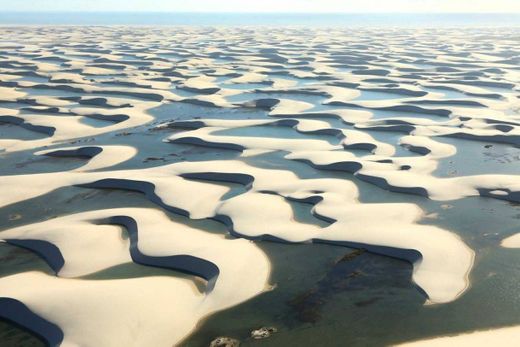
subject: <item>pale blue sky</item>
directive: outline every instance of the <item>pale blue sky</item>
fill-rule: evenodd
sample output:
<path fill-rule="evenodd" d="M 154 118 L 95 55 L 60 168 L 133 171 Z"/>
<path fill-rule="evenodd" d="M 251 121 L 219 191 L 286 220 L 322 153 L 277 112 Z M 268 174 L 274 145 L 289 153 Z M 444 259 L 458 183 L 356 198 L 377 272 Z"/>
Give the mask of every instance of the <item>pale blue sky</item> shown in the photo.
<path fill-rule="evenodd" d="M 520 0 L 255 0 L 105 0 L 0 0 L 0 11 L 137 11 L 201 12 L 509 12 L 520 13 Z"/>

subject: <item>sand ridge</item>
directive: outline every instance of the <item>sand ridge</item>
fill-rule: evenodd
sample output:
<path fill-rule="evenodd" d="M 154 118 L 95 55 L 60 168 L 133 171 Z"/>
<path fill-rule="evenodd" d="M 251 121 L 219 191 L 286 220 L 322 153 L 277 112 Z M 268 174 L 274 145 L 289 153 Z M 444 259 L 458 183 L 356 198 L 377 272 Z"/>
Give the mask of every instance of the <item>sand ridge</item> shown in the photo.
<path fill-rule="evenodd" d="M 0 237 L 6 243 L 32 251 L 46 261 L 56 276 L 31 271 L 0 278 L 0 296 L 13 299 L 0 304 L 19 309 L 10 319 L 37 333 L 38 318 L 57 327 L 45 340 L 62 339 L 62 346 L 169 345 L 180 343 L 204 317 L 250 299 L 269 289 L 270 261 L 256 243 L 263 242 L 332 244 L 362 249 L 407 261 L 413 265 L 412 279 L 427 304 L 447 304 L 468 291 L 475 253 L 465 240 L 446 228 L 424 222 L 427 213 L 413 202 L 363 202 L 357 182 L 364 182 L 386 190 L 442 201 L 484 197 L 520 202 L 520 175 L 497 173 L 438 175 L 439 167 L 458 156 L 458 146 L 445 139 L 512 146 L 520 145 L 520 114 L 518 58 L 512 54 L 519 44 L 496 30 L 459 32 L 448 29 L 437 32 L 392 29 L 384 35 L 373 29 L 315 31 L 303 28 L 33 27 L 29 28 L 4 28 L 0 48 L 0 126 L 0 155 L 7 159 L 20 155 L 51 160 L 83 159 L 79 168 L 36 172 L 21 171 L 0 176 L 0 207 L 12 206 L 66 187 L 141 192 L 156 208 L 126 207 L 77 213 L 2 230 Z M 125 139 L 134 131 L 161 145 L 235 155 L 230 159 L 210 157 L 162 162 L 154 157 L 158 164 L 139 168 L 145 145 Z M 172 275 L 99 280 L 88 277 L 131 262 L 145 266 L 170 270 Z M 227 232 L 211 233 L 170 218 L 166 211 L 193 220 L 219 221 Z M 321 226 L 296 219 L 293 202 L 311 205 L 310 215 L 324 222 Z M 321 173 L 319 178 L 302 177 L 290 167 L 290 162 L 303 163 Z M 265 167 L 265 158 L 280 154 L 285 164 Z M 504 239 L 503 247 L 518 248 L 517 235 Z M 171 104 L 179 107 L 167 116 L 157 111 Z M 323 177 L 332 172 L 346 174 L 340 178 Z M 466 44 L 467 34 L 482 40 Z M 190 106 L 201 114 L 189 114 Z"/>

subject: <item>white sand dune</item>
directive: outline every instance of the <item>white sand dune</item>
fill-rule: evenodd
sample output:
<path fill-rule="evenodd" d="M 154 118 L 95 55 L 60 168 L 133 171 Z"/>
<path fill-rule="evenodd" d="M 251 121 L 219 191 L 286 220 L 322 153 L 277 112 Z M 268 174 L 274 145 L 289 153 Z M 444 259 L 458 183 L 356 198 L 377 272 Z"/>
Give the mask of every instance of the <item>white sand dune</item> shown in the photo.
<path fill-rule="evenodd" d="M 34 239 L 50 241 L 58 247 L 65 260 L 65 265 L 56 277 L 30 272 L 2 278 L 0 295 L 17 299 L 25 303 L 34 312 L 59 325 L 65 335 L 64 345 L 101 345 L 108 346 L 121 343 L 131 346 L 156 345 L 169 345 L 177 343 L 196 326 L 196 322 L 210 313 L 239 303 L 266 290 L 269 273 L 269 263 L 266 256 L 252 243 L 242 239 L 228 240 L 223 235 L 207 233 L 172 221 L 163 213 L 154 209 L 122 208 L 81 213 L 1 232 L 4 239 Z M 86 280 L 78 277 L 132 261 L 130 257 L 128 239 L 122 238 L 120 227 L 109 225 L 99 225 L 101 220 L 120 215 L 129 216 L 136 220 L 139 230 L 138 250 L 150 256 L 161 256 L 185 254 L 201 257 L 216 264 L 220 272 L 214 288 L 210 293 L 203 294 L 198 291 L 190 278 L 165 277 L 161 276 L 140 279 Z"/>
<path fill-rule="evenodd" d="M 0 158 L 7 163 L 0 176 L 0 209 L 24 205 L 31 212 L 31 201 L 66 187 L 138 191 L 157 208 L 129 207 L 121 200 L 120 207 L 69 214 L 25 224 L 12 217 L 0 232 L 0 241 L 30 250 L 44 260 L 56 276 L 32 270 L 0 277 L 0 296 L 17 300 L 38 316 L 63 330 L 62 346 L 169 346 L 181 343 L 207 315 L 244 302 L 268 290 L 272 263 L 256 244 L 262 242 L 335 244 L 403 260 L 413 265 L 411 280 L 424 296 L 424 304 L 449 304 L 471 289 L 471 270 L 479 254 L 468 245 L 480 245 L 473 237 L 459 233 L 418 205 L 426 200 L 449 201 L 481 197 L 520 202 L 520 174 L 515 169 L 515 146 L 520 145 L 518 42 L 505 38 L 515 33 L 489 30 L 396 31 L 290 28 L 230 28 L 23 27 L 2 29 L 0 63 Z M 458 345 L 505 344 L 519 334 L 515 327 L 414 342 L 405 345 Z M 470 147 L 468 143 L 487 149 L 500 145 L 503 152 L 488 155 L 491 164 L 476 173 L 462 166 L 448 174 L 441 172 Z M 160 275 L 144 276 L 135 271 L 125 278 L 102 277 L 123 266 L 161 268 Z M 361 196 L 366 186 L 397 193 L 368 201 Z M 499 238 L 503 247 L 520 248 L 520 235 Z M 305 219 L 299 218 L 294 207 L 301 202 L 310 205 Z M 207 230 L 191 224 L 220 222 L 220 230 Z M 24 328 L 35 329 L 34 321 L 20 313 Z M 466 157 L 468 167 L 481 158 Z M 77 164 L 74 169 L 59 168 L 60 163 L 71 165 Z M 409 200 L 401 193 L 417 195 Z M 174 220 L 167 212 L 182 216 Z M 294 272 L 307 271 L 295 265 Z M 468 34 L 476 39 L 468 45 Z"/>
<path fill-rule="evenodd" d="M 478 331 L 468 333 L 454 336 L 441 337 L 402 344 L 397 346 L 410 347 L 414 346 L 421 347 L 437 347 L 476 346 L 488 346 L 492 345 L 505 346 L 514 346 L 520 337 L 520 327 L 517 326 L 513 327 L 509 327 L 496 329 L 492 330 Z"/>
<path fill-rule="evenodd" d="M 520 248 L 520 233 L 518 233 L 505 239 L 501 243 L 503 247 L 510 248 Z"/>

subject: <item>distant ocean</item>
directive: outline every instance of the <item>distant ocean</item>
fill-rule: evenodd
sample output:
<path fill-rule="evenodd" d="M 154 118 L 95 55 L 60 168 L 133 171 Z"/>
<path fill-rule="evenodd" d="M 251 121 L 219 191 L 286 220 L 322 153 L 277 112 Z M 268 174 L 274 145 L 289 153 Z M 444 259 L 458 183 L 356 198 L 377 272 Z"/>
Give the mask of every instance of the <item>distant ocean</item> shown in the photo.
<path fill-rule="evenodd" d="M 209 26 L 240 26 L 244 25 L 261 26 L 273 25 L 316 26 L 340 26 L 351 27 L 374 26 L 431 26 L 435 27 L 470 26 L 520 26 L 520 14 L 477 14 L 473 13 L 427 14 L 422 13 L 418 14 L 409 13 L 403 14 L 359 14 L 355 13 L 343 14 L 311 14 L 263 13 L 197 13 L 131 12 L 89 12 L 85 13 L 59 12 L 2 12 L 0 16 L 0 25 L 186 25 Z"/>

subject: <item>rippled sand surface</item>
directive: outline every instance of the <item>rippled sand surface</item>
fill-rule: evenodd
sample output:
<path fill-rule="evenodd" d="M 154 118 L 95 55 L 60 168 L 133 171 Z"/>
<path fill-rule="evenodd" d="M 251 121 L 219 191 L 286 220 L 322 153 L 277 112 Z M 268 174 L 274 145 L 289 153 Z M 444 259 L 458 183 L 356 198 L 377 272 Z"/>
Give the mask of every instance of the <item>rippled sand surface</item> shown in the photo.
<path fill-rule="evenodd" d="M 221 335 L 237 338 L 245 345 L 365 345 L 474 343 L 474 339 L 520 337 L 518 291 L 520 172 L 520 31 L 516 29 L 344 29 L 155 27 L 32 27 L 0 28 L 0 281 L 0 340 L 12 345 L 39 345 L 37 338 L 53 346 L 202 346 Z M 255 343 L 249 336 L 250 330 L 273 325 L 279 330 L 270 339 Z"/>

